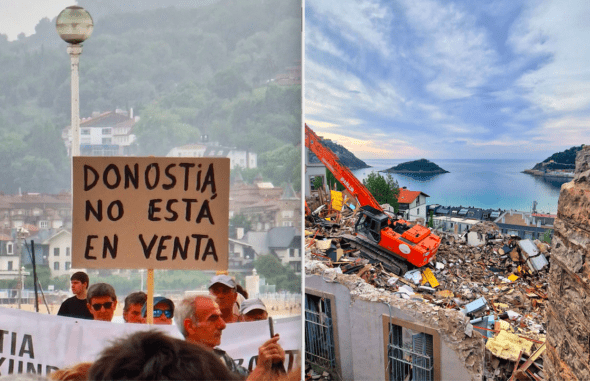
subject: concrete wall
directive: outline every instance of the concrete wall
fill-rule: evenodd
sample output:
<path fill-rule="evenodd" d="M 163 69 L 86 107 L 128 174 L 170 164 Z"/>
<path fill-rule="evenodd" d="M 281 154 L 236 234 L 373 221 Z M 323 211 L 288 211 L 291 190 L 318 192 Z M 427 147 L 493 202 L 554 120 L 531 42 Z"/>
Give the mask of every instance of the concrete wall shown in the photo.
<path fill-rule="evenodd" d="M 558 211 L 552 243 L 549 279 L 549 305 L 547 311 L 547 349 L 545 355 L 545 380 L 590 380 L 590 147 L 586 146 L 577 154 L 574 180 L 562 185 L 559 200 Z"/>
<path fill-rule="evenodd" d="M 338 364 L 337 370 L 342 380 L 386 380 L 386 354 L 384 342 L 384 316 L 389 317 L 391 311 L 391 318 L 422 326 L 427 330 L 434 330 L 439 339 L 438 352 L 435 348 L 435 375 L 435 380 L 482 380 L 484 346 L 483 338 L 467 337 L 461 327 L 465 320 L 456 316 L 446 317 L 447 313 L 439 309 L 424 305 L 417 308 L 415 303 L 399 299 L 391 309 L 384 301 L 374 300 L 376 295 L 370 295 L 372 286 L 367 285 L 367 291 L 362 295 L 337 281 L 325 281 L 323 277 L 316 275 L 308 275 L 305 280 L 306 293 L 323 296 L 332 300 L 334 328 L 334 338 L 337 346 L 336 351 Z M 343 276 L 354 282 L 363 282 L 360 278 L 352 276 Z M 426 310 L 423 321 L 417 317 L 422 309 Z M 405 309 L 399 307 L 405 302 L 409 302 Z M 390 299 L 389 304 L 394 304 Z"/>

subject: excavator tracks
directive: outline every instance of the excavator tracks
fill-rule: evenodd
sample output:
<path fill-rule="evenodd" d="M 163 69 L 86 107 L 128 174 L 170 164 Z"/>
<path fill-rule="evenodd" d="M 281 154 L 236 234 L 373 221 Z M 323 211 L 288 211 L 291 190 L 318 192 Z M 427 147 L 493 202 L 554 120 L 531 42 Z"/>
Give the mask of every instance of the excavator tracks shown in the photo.
<path fill-rule="evenodd" d="M 343 234 L 339 236 L 347 242 L 353 247 L 361 252 L 361 256 L 370 260 L 381 263 L 386 270 L 395 274 L 401 276 L 408 271 L 408 265 L 405 260 L 396 258 L 389 252 L 382 249 L 372 240 L 361 235 Z"/>

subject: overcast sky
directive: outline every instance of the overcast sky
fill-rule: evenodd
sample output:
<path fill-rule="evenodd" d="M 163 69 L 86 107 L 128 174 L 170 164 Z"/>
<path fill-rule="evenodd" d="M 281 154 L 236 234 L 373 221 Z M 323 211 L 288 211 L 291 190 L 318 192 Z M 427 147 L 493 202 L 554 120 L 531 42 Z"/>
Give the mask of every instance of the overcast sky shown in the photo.
<path fill-rule="evenodd" d="M 518 1 L 512 0 L 476 1 L 398 0 L 306 0 L 305 8 L 305 120 L 318 134 L 336 140 L 361 158 L 439 159 L 443 158 L 501 158 L 544 159 L 553 153 L 582 143 L 590 144 L 590 22 L 590 2 L 583 0 Z"/>
<path fill-rule="evenodd" d="M 0 33 L 8 36 L 9 41 L 16 40 L 18 34 L 23 33 L 28 36 L 35 32 L 35 27 L 40 20 L 45 17 L 51 20 L 55 17 L 67 6 L 76 5 L 76 0 L 0 0 Z"/>

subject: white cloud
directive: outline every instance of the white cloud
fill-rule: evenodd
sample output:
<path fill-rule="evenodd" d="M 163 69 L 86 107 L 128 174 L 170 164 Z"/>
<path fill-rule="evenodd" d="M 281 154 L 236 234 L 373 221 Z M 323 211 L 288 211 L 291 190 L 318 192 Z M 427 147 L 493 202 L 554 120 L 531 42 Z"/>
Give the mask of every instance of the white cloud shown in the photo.
<path fill-rule="evenodd" d="M 590 8 L 586 0 L 551 0 L 544 2 L 530 2 L 514 26 L 509 41 L 512 48 L 518 53 L 531 60 L 539 60 L 538 68 L 526 72 L 517 83 L 525 92 L 527 99 L 547 113 L 552 114 L 582 110 L 587 110 L 590 105 L 590 51 L 585 47 L 590 39 L 590 25 L 587 21 L 590 17 Z"/>
<path fill-rule="evenodd" d="M 453 3 L 441 3 L 431 0 L 403 0 L 406 11 L 407 20 L 419 37 L 416 52 L 425 68 L 424 73 L 431 78 L 426 88 L 436 97 L 443 99 L 452 99 L 465 98 L 473 94 L 474 88 L 485 84 L 493 74 L 497 73 L 494 64 L 496 60 L 496 53 L 490 46 L 487 35 L 485 30 L 477 25 L 475 18 Z"/>

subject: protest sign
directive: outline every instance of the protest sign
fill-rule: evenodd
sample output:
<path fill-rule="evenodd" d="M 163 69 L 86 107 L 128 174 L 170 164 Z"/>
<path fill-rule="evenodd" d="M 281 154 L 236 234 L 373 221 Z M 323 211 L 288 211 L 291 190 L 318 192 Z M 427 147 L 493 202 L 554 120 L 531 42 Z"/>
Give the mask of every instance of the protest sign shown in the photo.
<path fill-rule="evenodd" d="M 33 373 L 44 376 L 57 369 L 74 365 L 81 362 L 91 362 L 96 360 L 100 352 L 114 340 L 135 332 L 153 329 L 158 329 L 173 337 L 184 339 L 175 325 L 120 324 L 109 322 L 97 321 L 42 314 L 14 309 L 0 307 L 0 376 L 15 373 Z M 228 324 L 222 335 L 221 348 L 227 351 L 230 356 L 247 369 L 250 363 L 254 367 L 259 345 L 269 339 L 268 321 Z M 301 350 L 301 317 L 275 319 L 275 331 L 281 335 L 280 343 L 288 355 L 286 367 L 290 360 L 300 362 L 300 357 L 294 355 Z"/>
<path fill-rule="evenodd" d="M 114 157 L 73 157 L 73 196 L 72 267 L 79 268 L 188 269 L 209 270 L 226 270 L 228 266 L 229 178 L 229 158 Z"/>

